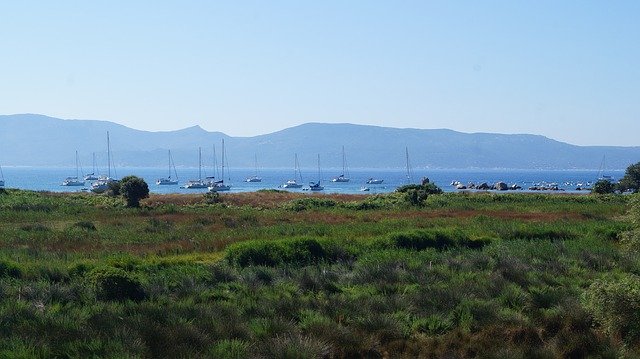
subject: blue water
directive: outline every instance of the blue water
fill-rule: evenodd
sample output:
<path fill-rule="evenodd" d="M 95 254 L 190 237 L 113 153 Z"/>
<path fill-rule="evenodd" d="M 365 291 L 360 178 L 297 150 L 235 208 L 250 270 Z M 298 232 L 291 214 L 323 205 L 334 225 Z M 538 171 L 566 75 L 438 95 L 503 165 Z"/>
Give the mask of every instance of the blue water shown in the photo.
<path fill-rule="evenodd" d="M 414 183 L 418 183 L 424 175 L 446 191 L 456 191 L 451 185 L 451 181 L 459 181 L 465 184 L 472 182 L 478 184 L 484 182 L 491 184 L 500 181 L 510 184 L 517 184 L 526 189 L 536 184 L 555 183 L 558 187 L 567 191 L 574 191 L 578 184 L 588 186 L 598 178 L 597 170 L 510 170 L 504 169 L 486 170 L 466 169 L 462 170 L 440 169 L 415 169 L 414 174 Z M 350 169 L 350 183 L 333 183 L 329 179 L 340 174 L 339 169 L 334 170 L 325 170 L 321 178 L 325 193 L 360 193 L 363 186 L 370 188 L 369 193 L 384 193 L 393 191 L 400 186 L 408 183 L 405 169 Z M 81 191 L 83 187 L 65 187 L 60 185 L 67 176 L 75 176 L 75 168 L 9 167 L 3 167 L 5 187 L 10 188 L 64 192 L 72 192 Z M 178 186 L 159 186 L 155 184 L 155 179 L 169 175 L 166 168 L 129 168 L 117 168 L 112 174 L 118 179 L 126 175 L 134 175 L 144 178 L 153 193 L 205 193 L 206 189 L 187 189 L 181 188 L 188 179 L 198 179 L 198 168 L 178 168 L 178 174 L 180 182 Z M 263 169 L 258 172 L 263 181 L 259 183 L 248 183 L 243 180 L 253 174 L 254 169 L 232 169 L 229 175 L 225 175 L 225 183 L 232 184 L 231 192 L 249 192 L 261 189 L 276 189 L 293 176 L 293 171 L 289 169 Z M 317 169 L 303 169 L 303 183 L 307 188 L 309 182 L 318 180 Z M 381 185 L 368 185 L 364 182 L 371 177 L 385 180 Z M 620 179 L 625 173 L 621 170 L 606 172 L 616 179 Z M 291 189 L 292 192 L 304 192 L 303 189 Z M 91 183 L 87 182 L 85 188 L 89 188 Z"/>

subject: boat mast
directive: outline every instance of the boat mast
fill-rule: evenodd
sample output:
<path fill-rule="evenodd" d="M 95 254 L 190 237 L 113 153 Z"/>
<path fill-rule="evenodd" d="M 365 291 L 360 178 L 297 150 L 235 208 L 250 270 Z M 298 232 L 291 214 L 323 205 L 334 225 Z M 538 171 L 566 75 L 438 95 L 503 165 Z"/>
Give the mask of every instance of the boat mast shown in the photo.
<path fill-rule="evenodd" d="M 408 150 L 408 147 L 405 147 L 406 162 L 407 180 L 410 185 L 413 181 L 413 178 L 412 171 L 410 166 Z"/>
<path fill-rule="evenodd" d="M 320 165 L 320 157 L 318 153 L 317 157 L 318 171 L 318 185 L 320 185 L 321 176 Z"/>
<path fill-rule="evenodd" d="M 108 177 L 111 177 L 111 161 L 110 150 L 110 146 L 109 131 L 107 131 L 107 142 L 108 166 Z"/>
<path fill-rule="evenodd" d="M 342 149 L 342 168 L 343 166 L 342 174 L 344 177 L 346 170 L 345 172 L 346 164 L 346 160 L 344 146 L 343 144 Z"/>
<path fill-rule="evenodd" d="M 76 171 L 76 179 L 80 178 L 79 177 L 78 170 L 78 152 L 76 149 L 75 153 L 75 157 Z"/>
<path fill-rule="evenodd" d="M 199 174 L 198 179 L 200 180 L 202 179 L 201 172 L 201 147 L 199 147 Z"/>
<path fill-rule="evenodd" d="M 254 154 L 254 158 L 255 172 L 255 177 L 258 177 L 258 169 L 257 154 Z"/>
<path fill-rule="evenodd" d="M 173 168 L 176 180 L 178 180 L 177 169 L 176 171 L 175 163 L 172 158 L 170 150 L 169 151 L 169 158 L 170 166 L 173 165 Z M 169 170 L 171 173 L 171 168 Z"/>
<path fill-rule="evenodd" d="M 224 174 L 225 156 L 224 139 L 222 139 L 222 148 L 221 165 L 222 170 L 221 175 L 221 180 L 224 181 Z"/>

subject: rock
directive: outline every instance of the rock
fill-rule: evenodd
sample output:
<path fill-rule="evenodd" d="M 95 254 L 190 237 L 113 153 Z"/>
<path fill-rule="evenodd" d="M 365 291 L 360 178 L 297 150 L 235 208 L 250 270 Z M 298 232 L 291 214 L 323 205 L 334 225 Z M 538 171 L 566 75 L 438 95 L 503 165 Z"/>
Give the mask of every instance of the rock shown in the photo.
<path fill-rule="evenodd" d="M 461 184 L 456 185 L 456 189 L 460 190 L 464 189 L 468 189 L 467 188 L 465 185 L 460 183 Z"/>
<path fill-rule="evenodd" d="M 477 186 L 476 185 L 476 189 L 481 190 L 489 190 L 491 187 L 485 182 L 482 183 Z"/>
<path fill-rule="evenodd" d="M 508 185 L 506 183 L 502 182 L 497 182 L 495 185 L 495 189 L 497 190 L 504 191 L 508 189 Z"/>

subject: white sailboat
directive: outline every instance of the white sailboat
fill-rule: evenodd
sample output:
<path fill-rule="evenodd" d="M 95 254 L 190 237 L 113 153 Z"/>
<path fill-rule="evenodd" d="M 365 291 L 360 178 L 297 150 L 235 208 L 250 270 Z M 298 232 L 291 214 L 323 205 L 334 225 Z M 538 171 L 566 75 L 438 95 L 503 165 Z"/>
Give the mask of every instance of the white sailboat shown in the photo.
<path fill-rule="evenodd" d="M 366 182 L 368 184 L 382 184 L 384 180 L 382 179 L 369 178 Z"/>
<path fill-rule="evenodd" d="M 320 160 L 319 153 L 317 157 L 318 167 L 318 181 L 316 182 L 310 182 L 309 186 L 311 191 L 320 191 L 324 190 L 324 188 L 321 184 L 321 175 L 320 164 Z"/>
<path fill-rule="evenodd" d="M 169 166 L 169 176 L 166 178 L 161 178 L 156 181 L 157 186 L 158 185 L 177 185 L 179 181 L 178 180 L 177 172 L 175 168 L 175 164 L 172 159 L 171 152 L 172 151 L 168 150 Z M 171 174 L 171 170 L 173 166 L 173 171 L 175 175 L 175 179 L 172 179 Z"/>
<path fill-rule="evenodd" d="M 92 172 L 85 175 L 84 178 L 85 181 L 92 181 L 97 180 L 99 179 L 97 175 L 95 174 L 98 172 L 96 164 L 96 159 L 95 152 L 93 152 L 92 157 Z"/>
<path fill-rule="evenodd" d="M 78 151 L 76 150 L 75 152 L 76 176 L 72 177 L 70 176 L 65 179 L 62 183 L 61 185 L 64 186 L 83 186 L 85 185 L 85 181 L 79 179 L 79 173 L 81 173 L 79 170 L 79 164 Z"/>
<path fill-rule="evenodd" d="M 338 176 L 332 179 L 332 182 L 341 183 L 345 183 L 350 181 L 348 170 L 346 163 L 346 157 L 344 149 L 344 146 L 342 146 L 342 173 Z"/>
<path fill-rule="evenodd" d="M 297 177 L 299 177 L 301 183 L 303 181 L 298 161 L 297 153 L 295 154 L 294 169 L 294 174 L 293 179 L 291 179 L 285 182 L 282 186 L 282 188 L 300 188 L 303 186 L 302 184 L 297 182 Z"/>
<path fill-rule="evenodd" d="M 257 155 L 258 154 L 254 155 L 255 159 L 255 174 L 251 176 L 246 178 L 245 182 L 262 182 L 262 178 L 258 176 L 258 168 Z"/>
<path fill-rule="evenodd" d="M 406 170 L 407 184 L 412 184 L 413 182 L 413 178 L 414 178 L 412 166 L 410 164 L 408 151 L 408 147 L 405 147 L 406 166 Z"/>
<path fill-rule="evenodd" d="M 189 180 L 186 184 L 184 188 L 189 189 L 199 189 L 208 188 L 209 184 L 209 183 L 202 180 L 202 164 L 201 151 L 201 147 L 199 147 L 199 168 L 198 179 L 196 180 Z"/>
<path fill-rule="evenodd" d="M 224 179 L 225 159 L 225 152 L 224 139 L 222 139 L 222 152 L 221 159 L 222 157 L 221 166 L 221 180 L 211 183 L 208 188 L 209 192 L 214 192 L 229 191 L 231 187 L 230 185 L 224 183 Z"/>
<path fill-rule="evenodd" d="M 108 170 L 107 175 L 101 175 L 96 182 L 93 182 L 91 191 L 95 193 L 101 193 L 105 192 L 108 188 L 110 183 L 118 181 L 111 177 L 111 163 L 110 142 L 109 133 L 107 130 L 107 154 Z"/>

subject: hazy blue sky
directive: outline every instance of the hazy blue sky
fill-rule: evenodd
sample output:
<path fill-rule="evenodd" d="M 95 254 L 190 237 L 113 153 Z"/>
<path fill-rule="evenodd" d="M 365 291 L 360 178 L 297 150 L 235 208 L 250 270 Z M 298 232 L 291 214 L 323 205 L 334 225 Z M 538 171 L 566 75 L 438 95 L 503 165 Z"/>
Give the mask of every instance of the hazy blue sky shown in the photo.
<path fill-rule="evenodd" d="M 65 118 L 103 119 L 146 130 L 173 130 L 197 124 L 208 130 L 246 136 L 270 132 L 306 122 L 342 122 L 416 128 L 447 128 L 467 132 L 533 133 L 576 144 L 640 145 L 640 1 L 352 1 L 20 1 L 0 2 L 0 114 L 38 113 Z"/>

